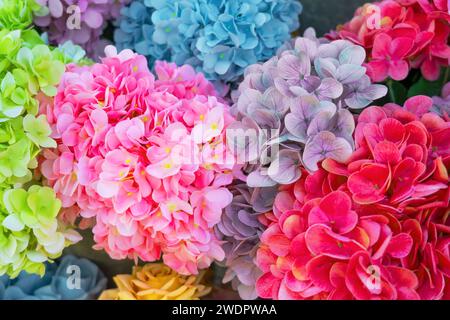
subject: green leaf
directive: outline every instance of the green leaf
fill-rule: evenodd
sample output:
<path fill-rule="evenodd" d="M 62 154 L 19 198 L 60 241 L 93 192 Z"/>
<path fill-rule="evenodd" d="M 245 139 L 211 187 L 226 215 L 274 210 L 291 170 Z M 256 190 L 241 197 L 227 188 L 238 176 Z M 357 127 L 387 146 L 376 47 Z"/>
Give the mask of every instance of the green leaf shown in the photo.
<path fill-rule="evenodd" d="M 407 94 L 408 98 L 419 95 L 425 95 L 431 97 L 436 96 L 440 96 L 442 88 L 444 84 L 444 79 L 443 81 L 444 73 L 439 80 L 435 81 L 429 81 L 425 79 L 422 77 L 415 83 L 409 89 Z"/>
<path fill-rule="evenodd" d="M 407 98 L 407 90 L 405 86 L 399 82 L 395 81 L 394 81 L 390 79 L 390 80 L 387 81 L 387 85 L 389 90 L 389 95 L 391 102 L 393 102 L 400 105 L 403 105 Z"/>

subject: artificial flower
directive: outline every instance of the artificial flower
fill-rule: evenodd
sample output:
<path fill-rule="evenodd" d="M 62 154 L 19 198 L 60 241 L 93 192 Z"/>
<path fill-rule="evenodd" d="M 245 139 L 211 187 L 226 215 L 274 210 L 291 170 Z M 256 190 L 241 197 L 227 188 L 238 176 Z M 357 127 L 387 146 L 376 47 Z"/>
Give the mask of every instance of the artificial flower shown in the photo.
<path fill-rule="evenodd" d="M 39 12 L 41 8 L 40 7 L 36 0 L 3 0 L 0 4 L 0 29 L 18 30 L 27 28 L 32 22 L 33 18 L 33 14 Z"/>
<path fill-rule="evenodd" d="M 123 10 L 119 26 L 114 35 L 116 45 L 121 49 L 130 48 L 148 57 L 151 64 L 156 60 L 162 59 L 175 62 L 179 65 L 187 63 L 195 67 L 198 72 L 202 72 L 211 80 L 221 80 L 227 82 L 235 81 L 242 75 L 246 67 L 257 62 L 266 60 L 271 57 L 282 44 L 289 39 L 291 33 L 299 27 L 298 17 L 302 10 L 302 6 L 298 1 L 290 0 L 230 0 L 224 1 L 198 0 L 194 1 L 170 0 L 136 0 Z"/>
<path fill-rule="evenodd" d="M 450 52 L 448 41 L 450 33 L 450 17 L 448 3 L 444 1 L 392 0 L 383 0 L 383 1 L 367 4 L 357 10 L 352 20 L 328 35 L 331 39 L 346 39 L 364 47 L 367 52 L 367 64 L 368 72 L 372 80 L 376 82 L 384 81 L 388 78 L 399 81 L 405 79 L 412 68 L 421 70 L 422 75 L 428 80 L 433 81 L 439 79 L 441 68 L 449 66 Z"/>
<path fill-rule="evenodd" d="M 254 190 L 244 184 L 240 184 L 233 187 L 233 201 L 225 210 L 220 222 L 216 227 L 216 232 L 218 236 L 222 241 L 226 259 L 221 263 L 227 269 L 223 278 L 223 283 L 231 282 L 234 289 L 238 291 L 241 298 L 247 300 L 253 300 L 258 297 L 255 287 L 256 280 L 261 276 L 261 272 L 255 263 L 256 251 L 260 242 L 260 237 L 265 228 L 271 207 L 266 204 L 268 192 L 276 192 L 276 188 Z"/>
<path fill-rule="evenodd" d="M 275 299 L 387 299 L 421 299 L 426 300 L 449 299 L 449 221 L 448 217 L 449 197 L 449 145 L 450 123 L 430 112 L 432 105 L 431 97 L 417 96 L 408 100 L 404 107 L 392 104 L 382 107 L 371 107 L 363 111 L 359 117 L 355 133 L 356 150 L 346 162 L 340 163 L 330 158 L 324 159 L 318 172 L 303 175 L 295 184 L 281 187 L 273 206 L 274 220 L 261 237 L 261 245 L 257 254 L 257 263 L 264 273 L 258 280 L 256 287 L 260 297 Z"/>
<path fill-rule="evenodd" d="M 439 115 L 443 117 L 448 121 L 450 118 L 450 83 L 448 83 L 443 87 L 441 96 L 439 96 L 433 97 L 433 106 L 432 111 Z"/>
<path fill-rule="evenodd" d="M 114 281 L 118 288 L 104 291 L 98 300 L 198 300 L 202 297 L 210 293 L 211 288 L 205 285 L 203 280 L 205 272 L 195 276 L 184 276 L 177 273 L 165 265 L 160 263 L 155 263 L 151 264 L 147 264 L 142 267 L 134 266 L 132 275 L 118 275 L 114 277 Z"/>
<path fill-rule="evenodd" d="M 65 69 L 64 62 L 71 60 L 62 52 L 47 46 L 34 30 L 18 30 L 10 31 L 4 28 L 0 33 L 0 195 L 0 244 L 0 273 L 15 277 L 23 270 L 29 273 L 43 274 L 45 270 L 45 262 L 59 257 L 65 247 L 78 241 L 78 234 L 57 220 L 61 203 L 56 197 L 52 189 L 38 186 L 39 172 L 34 171 L 38 165 L 36 159 L 42 148 L 55 148 L 57 143 L 50 136 L 52 132 L 45 115 L 37 115 L 39 100 L 49 100 L 56 92 L 56 87 Z"/>
<path fill-rule="evenodd" d="M 371 102 L 384 96 L 387 91 L 385 86 L 371 84 L 365 69 L 362 65 L 365 59 L 365 52 L 363 48 L 348 41 L 340 40 L 330 42 L 324 39 L 317 39 L 314 30 L 308 29 L 303 37 L 296 38 L 274 57 L 265 63 L 253 65 L 247 69 L 244 80 L 233 94 L 233 111 L 239 121 L 232 124 L 233 131 L 229 133 L 229 144 L 241 163 L 246 163 L 244 170 L 247 176 L 246 183 L 253 188 L 260 188 L 293 183 L 301 177 L 300 164 L 304 164 L 309 171 L 318 170 L 317 163 L 328 157 L 340 161 L 346 161 L 354 149 L 353 134 L 355 122 L 351 111 L 356 112 L 368 106 Z"/>
<path fill-rule="evenodd" d="M 114 47 L 107 47 L 107 56 L 97 65 L 79 67 L 69 64 L 53 103 L 41 104 L 41 114 L 46 115 L 52 129 L 52 135 L 59 147 L 44 151 L 40 167 L 48 185 L 56 191 L 64 208 L 62 216 L 66 222 L 74 223 L 80 215 L 85 226 L 92 222 L 96 249 L 104 249 L 114 259 L 140 259 L 148 262 L 159 260 L 161 255 L 167 265 L 182 274 L 197 274 L 199 269 L 207 268 L 215 259 L 223 260 L 224 253 L 213 229 L 220 220 L 223 209 L 232 201 L 232 195 L 226 188 L 233 180 L 234 158 L 227 148 L 225 131 L 233 120 L 225 103 L 217 98 L 213 85 L 189 66 L 177 67 L 173 64 L 158 62 L 155 67 L 157 78 L 150 72 L 145 58 L 128 50 L 118 53 Z"/>
<path fill-rule="evenodd" d="M 120 9 L 131 0 L 93 0 L 89 1 L 85 0 L 34 0 L 42 7 L 35 16 L 34 23 L 47 33 L 48 39 L 51 44 L 61 44 L 67 41 L 71 41 L 75 44 L 83 46 L 89 57 L 96 59 L 102 52 L 108 41 L 101 38 L 104 30 L 107 26 L 109 20 L 116 19 L 120 14 Z"/>
<path fill-rule="evenodd" d="M 83 258 L 77 258 L 71 255 L 66 255 L 54 263 L 46 263 L 46 273 L 42 276 L 21 272 L 19 276 L 14 279 L 4 276 L 0 276 L 0 300 L 87 300 L 96 299 L 105 288 L 107 280 L 100 269 L 92 262 Z"/>
<path fill-rule="evenodd" d="M 58 222 L 57 217 L 62 204 L 51 188 L 34 185 L 27 190 L 21 189 L 9 189 L 1 190 L 0 209 L 0 274 L 6 274 L 13 278 L 19 275 L 22 270 L 31 273 L 36 273 L 42 276 L 45 272 L 45 261 L 51 261 L 60 256 L 64 248 L 80 240 L 78 233 L 68 228 L 62 223 Z"/>

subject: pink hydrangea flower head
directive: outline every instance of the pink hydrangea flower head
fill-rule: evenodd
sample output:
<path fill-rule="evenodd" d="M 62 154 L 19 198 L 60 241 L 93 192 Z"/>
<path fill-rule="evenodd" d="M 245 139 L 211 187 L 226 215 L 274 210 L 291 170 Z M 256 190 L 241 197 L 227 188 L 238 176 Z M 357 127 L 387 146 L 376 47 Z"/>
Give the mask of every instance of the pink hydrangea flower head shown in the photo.
<path fill-rule="evenodd" d="M 220 242 L 214 234 L 214 226 L 219 223 L 223 209 L 232 201 L 232 195 L 225 187 L 232 182 L 232 171 L 235 165 L 234 156 L 228 151 L 225 131 L 233 120 L 225 103 L 217 97 L 213 87 L 203 76 L 195 73 L 192 67 L 158 62 L 156 66 L 156 77 L 148 70 L 146 58 L 127 50 L 119 52 L 113 47 L 107 47 L 102 62 L 88 67 L 69 65 L 63 77 L 53 104 L 41 105 L 40 112 L 46 115 L 52 128 L 52 137 L 58 142 L 58 148 L 44 152 L 40 165 L 48 184 L 54 188 L 62 202 L 66 213 L 62 215 L 72 224 L 80 219 L 83 226 L 93 225 L 95 248 L 104 250 L 114 259 L 128 258 L 155 261 L 163 257 L 165 263 L 182 274 L 196 274 L 199 268 L 206 268 L 215 260 L 221 260 L 225 257 Z"/>

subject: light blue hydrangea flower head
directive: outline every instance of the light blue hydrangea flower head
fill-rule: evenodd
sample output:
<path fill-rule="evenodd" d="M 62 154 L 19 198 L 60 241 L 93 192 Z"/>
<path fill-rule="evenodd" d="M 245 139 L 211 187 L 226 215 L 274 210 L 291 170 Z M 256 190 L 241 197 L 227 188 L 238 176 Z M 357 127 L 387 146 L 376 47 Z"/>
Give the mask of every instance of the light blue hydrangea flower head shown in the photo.
<path fill-rule="evenodd" d="M 41 276 L 34 274 L 29 274 L 23 271 L 16 279 L 11 279 L 6 275 L 0 277 L 0 300 L 83 300 L 96 299 L 106 286 L 107 280 L 101 270 L 95 264 L 88 260 L 83 258 L 79 259 L 71 255 L 67 255 L 57 262 L 52 264 L 48 263 L 46 269 L 45 275 Z"/>
<path fill-rule="evenodd" d="M 296 30 L 299 26 L 298 17 L 302 10 L 302 6 L 298 0 L 135 0 L 128 6 L 122 9 L 119 25 L 115 32 L 115 41 L 119 49 L 130 48 L 148 57 L 150 63 L 157 59 L 169 60 L 180 65 L 187 63 L 193 65 L 199 72 L 203 72 L 209 80 L 219 80 L 223 82 L 231 82 L 237 80 L 243 73 L 247 66 L 269 59 L 283 43 L 290 38 L 290 33 Z"/>

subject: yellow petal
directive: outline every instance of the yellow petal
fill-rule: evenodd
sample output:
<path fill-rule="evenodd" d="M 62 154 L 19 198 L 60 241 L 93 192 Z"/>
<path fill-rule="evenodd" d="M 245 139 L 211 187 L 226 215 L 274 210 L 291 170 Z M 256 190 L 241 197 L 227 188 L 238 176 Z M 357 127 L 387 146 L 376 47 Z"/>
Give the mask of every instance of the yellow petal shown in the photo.
<path fill-rule="evenodd" d="M 136 300 L 136 297 L 131 293 L 127 291 L 120 291 L 118 294 L 119 300 Z"/>
<path fill-rule="evenodd" d="M 175 299 L 178 300 L 191 300 L 193 297 L 197 289 L 196 287 L 191 287 L 181 295 L 180 295 Z"/>

